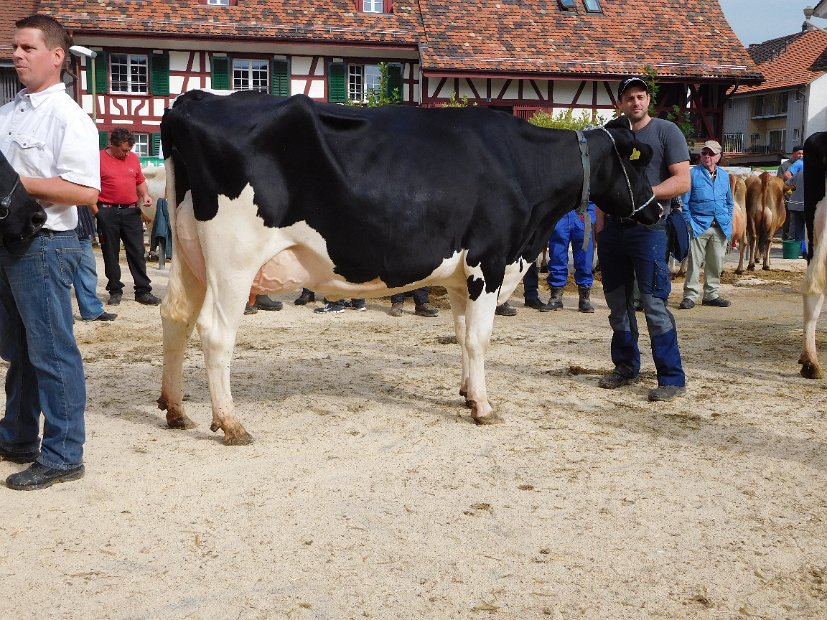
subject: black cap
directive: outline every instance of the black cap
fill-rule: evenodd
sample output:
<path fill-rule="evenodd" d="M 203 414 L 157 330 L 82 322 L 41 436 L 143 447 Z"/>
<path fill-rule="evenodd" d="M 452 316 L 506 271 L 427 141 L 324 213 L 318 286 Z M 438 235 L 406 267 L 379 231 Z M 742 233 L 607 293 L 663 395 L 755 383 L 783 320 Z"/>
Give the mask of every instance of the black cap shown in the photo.
<path fill-rule="evenodd" d="M 621 99 L 625 90 L 631 86 L 638 86 L 643 88 L 649 94 L 649 85 L 641 76 L 627 76 L 621 80 L 618 90 L 618 99 Z"/>

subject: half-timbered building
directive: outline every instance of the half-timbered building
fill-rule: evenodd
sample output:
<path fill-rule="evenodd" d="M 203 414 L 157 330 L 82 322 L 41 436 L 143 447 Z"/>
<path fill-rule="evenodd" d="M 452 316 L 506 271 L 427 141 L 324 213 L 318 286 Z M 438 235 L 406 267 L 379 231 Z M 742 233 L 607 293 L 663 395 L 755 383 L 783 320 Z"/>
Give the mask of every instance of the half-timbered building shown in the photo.
<path fill-rule="evenodd" d="M 739 85 L 760 82 L 760 73 L 726 21 L 718 3 L 699 0 L 463 0 L 316 0 L 307 3 L 294 0 L 40 0 L 39 10 L 57 17 L 71 32 L 76 42 L 95 52 L 95 58 L 79 58 L 76 96 L 94 118 L 104 141 L 106 132 L 119 125 L 129 126 L 138 135 L 137 151 L 144 156 L 158 154 L 158 130 L 163 111 L 177 95 L 190 89 L 257 90 L 283 96 L 302 93 L 322 102 L 363 101 L 380 79 L 379 62 L 386 63 L 389 87 L 398 90 L 403 105 L 441 106 L 453 97 L 526 117 L 540 108 L 555 112 L 570 109 L 608 120 L 613 114 L 617 84 L 621 76 L 654 68 L 660 86 L 659 111 L 669 111 L 676 105 L 690 112 L 699 138 L 721 137 L 725 95 Z"/>

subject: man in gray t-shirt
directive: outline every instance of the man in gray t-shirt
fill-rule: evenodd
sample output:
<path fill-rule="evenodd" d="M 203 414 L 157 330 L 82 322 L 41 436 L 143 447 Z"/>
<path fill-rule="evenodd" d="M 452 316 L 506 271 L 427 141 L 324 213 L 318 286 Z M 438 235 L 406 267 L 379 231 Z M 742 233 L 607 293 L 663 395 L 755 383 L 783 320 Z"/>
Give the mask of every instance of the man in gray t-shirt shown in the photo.
<path fill-rule="evenodd" d="M 606 389 L 615 389 L 637 381 L 640 370 L 640 352 L 638 346 L 638 327 L 635 315 L 633 288 L 637 279 L 650 338 L 652 354 L 657 371 L 658 386 L 649 392 L 650 401 L 667 401 L 685 393 L 685 378 L 680 355 L 674 318 L 665 305 L 671 289 L 670 275 L 666 262 L 666 242 L 665 217 L 651 227 L 638 224 L 634 220 L 606 215 L 598 240 L 598 253 L 602 271 L 604 294 L 610 310 L 609 321 L 613 331 L 611 353 L 614 370 L 600 379 L 599 386 Z M 686 193 L 691 186 L 688 147 L 683 135 L 674 123 L 650 117 L 648 111 L 651 100 L 647 83 L 641 77 L 631 76 L 622 81 L 618 90 L 619 108 L 629 120 L 638 141 L 650 146 L 655 153 L 647 168 L 647 175 L 657 200 L 668 210 L 671 199 Z"/>

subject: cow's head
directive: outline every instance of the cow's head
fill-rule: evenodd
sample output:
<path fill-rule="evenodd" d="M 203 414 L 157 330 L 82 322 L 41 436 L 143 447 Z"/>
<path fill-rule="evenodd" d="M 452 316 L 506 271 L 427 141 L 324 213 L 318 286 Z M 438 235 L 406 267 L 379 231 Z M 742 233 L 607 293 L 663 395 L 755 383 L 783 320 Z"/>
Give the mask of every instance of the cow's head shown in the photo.
<path fill-rule="evenodd" d="M 30 238 L 42 227 L 46 220 L 46 215 L 41 205 L 34 200 L 26 191 L 20 181 L 20 177 L 0 152 L 0 233 L 4 240 L 18 240 Z"/>
<path fill-rule="evenodd" d="M 608 122 L 604 127 L 588 132 L 588 139 L 591 167 L 590 192 L 591 200 L 606 213 L 624 217 L 632 217 L 644 224 L 653 224 L 660 218 L 660 207 L 654 197 L 651 185 L 646 177 L 646 168 L 652 156 L 652 148 L 636 140 L 628 119 L 621 117 Z"/>

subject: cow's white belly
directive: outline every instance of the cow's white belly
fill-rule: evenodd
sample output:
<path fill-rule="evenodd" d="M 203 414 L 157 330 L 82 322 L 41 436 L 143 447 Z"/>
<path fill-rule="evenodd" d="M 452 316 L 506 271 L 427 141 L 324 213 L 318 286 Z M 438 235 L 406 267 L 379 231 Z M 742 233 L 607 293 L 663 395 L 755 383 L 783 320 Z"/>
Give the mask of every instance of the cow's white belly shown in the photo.
<path fill-rule="evenodd" d="M 177 236 L 176 253 L 184 258 L 193 273 L 202 283 L 207 284 L 208 273 L 225 281 L 244 282 L 255 269 L 250 292 L 254 294 L 275 293 L 306 287 L 332 299 L 351 297 L 379 297 L 429 284 L 463 284 L 466 280 L 469 267 L 464 264 L 464 252 L 458 252 L 446 259 L 426 278 L 391 290 L 380 278 L 364 283 L 351 283 L 334 272 L 334 264 L 328 253 L 326 240 L 304 221 L 288 227 L 274 229 L 265 226 L 253 201 L 252 188 L 248 186 L 236 200 L 220 195 L 218 212 L 215 218 L 201 223 L 196 220 L 189 191 L 174 214 L 174 224 Z"/>

